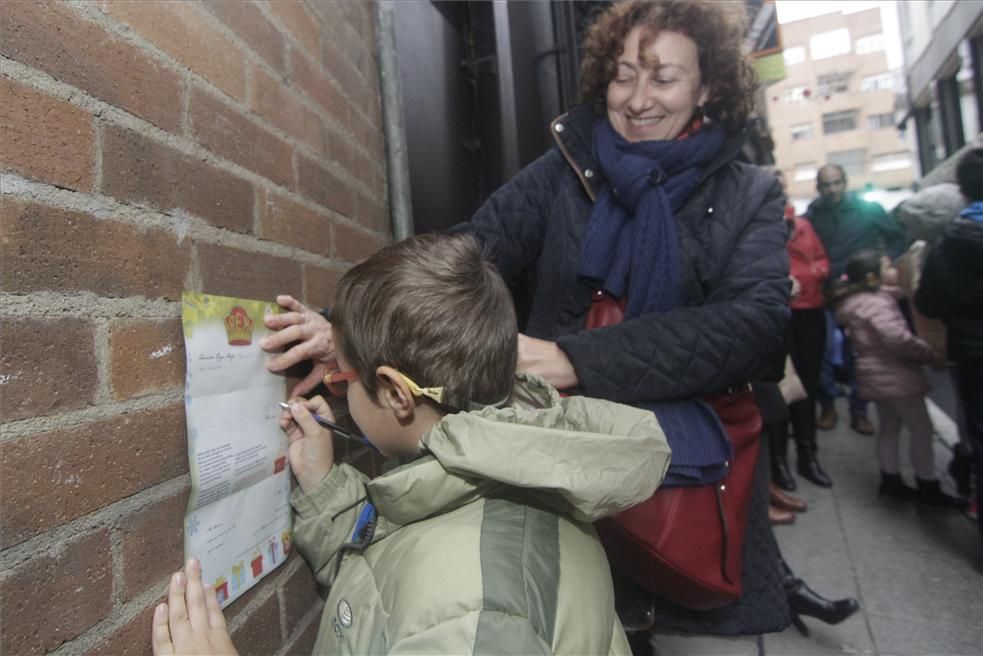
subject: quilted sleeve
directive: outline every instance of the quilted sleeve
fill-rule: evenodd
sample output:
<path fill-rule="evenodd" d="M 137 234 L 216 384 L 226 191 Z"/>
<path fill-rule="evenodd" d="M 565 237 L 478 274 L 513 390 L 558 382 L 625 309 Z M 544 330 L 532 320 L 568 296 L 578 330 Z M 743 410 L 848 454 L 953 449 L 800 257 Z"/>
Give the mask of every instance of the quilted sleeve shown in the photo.
<path fill-rule="evenodd" d="M 558 151 L 551 150 L 523 169 L 509 181 L 492 194 L 469 221 L 453 226 L 448 233 L 472 233 L 485 246 L 489 257 L 507 282 L 512 282 L 533 261 L 537 258 L 542 248 L 546 224 L 556 183 L 566 165 Z"/>
<path fill-rule="evenodd" d="M 778 182 L 745 168 L 728 202 L 744 204 L 752 210 L 735 210 L 735 216 L 748 217 L 731 232 L 712 238 L 717 261 L 727 258 L 715 288 L 709 290 L 705 304 L 641 316 L 616 325 L 562 337 L 557 341 L 573 363 L 581 383 L 579 391 L 588 396 L 629 403 L 689 398 L 727 389 L 770 375 L 784 351 L 784 336 L 789 313 L 789 262 L 785 244 L 786 228 L 783 218 L 784 201 Z"/>
<path fill-rule="evenodd" d="M 925 341 L 911 332 L 904 317 L 893 299 L 885 297 L 879 300 L 879 309 L 870 315 L 868 324 L 879 340 L 883 344 L 897 357 L 921 363 L 931 363 L 938 357 L 932 347 Z"/>

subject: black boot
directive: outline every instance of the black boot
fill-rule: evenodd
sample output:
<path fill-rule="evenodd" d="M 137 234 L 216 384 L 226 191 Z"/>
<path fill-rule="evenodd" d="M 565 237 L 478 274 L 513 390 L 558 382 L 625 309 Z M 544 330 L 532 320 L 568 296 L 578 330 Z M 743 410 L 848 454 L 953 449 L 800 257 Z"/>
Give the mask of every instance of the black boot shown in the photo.
<path fill-rule="evenodd" d="M 785 588 L 793 624 L 805 636 L 809 635 L 808 629 L 800 617 L 807 616 L 816 618 L 828 624 L 838 624 L 856 612 L 859 608 L 858 602 L 851 597 L 833 601 L 822 597 L 806 585 L 801 579 L 792 576 L 786 579 Z"/>
<path fill-rule="evenodd" d="M 790 470 L 784 453 L 782 456 L 772 456 L 772 482 L 779 488 L 788 492 L 797 490 L 797 483 Z"/>
<path fill-rule="evenodd" d="M 771 472 L 771 480 L 778 488 L 790 492 L 796 490 L 797 484 L 789 468 L 786 455 L 788 438 L 784 433 L 785 427 L 783 424 L 781 435 L 774 435 L 769 444 L 770 450 Z"/>
<path fill-rule="evenodd" d="M 814 453 L 807 451 L 804 452 L 800 450 L 798 457 L 797 469 L 800 476 L 820 487 L 828 488 L 832 488 L 832 481 L 822 468 Z"/>
<path fill-rule="evenodd" d="M 904 483 L 900 475 L 896 473 L 891 474 L 881 471 L 881 482 L 878 491 L 878 496 L 887 496 L 902 501 L 913 501 L 917 499 L 918 494 L 915 490 Z"/>
<path fill-rule="evenodd" d="M 968 447 L 964 448 L 961 444 L 957 444 L 953 449 L 953 455 L 948 465 L 947 470 L 954 480 L 956 484 L 957 493 L 961 496 L 968 497 L 971 492 L 971 487 L 970 483 L 972 468 L 972 450 Z"/>
<path fill-rule="evenodd" d="M 966 500 L 961 498 L 948 495 L 942 491 L 938 480 L 929 480 L 921 479 L 916 477 L 917 488 L 917 499 L 918 503 L 942 508 L 963 510 L 968 505 Z"/>

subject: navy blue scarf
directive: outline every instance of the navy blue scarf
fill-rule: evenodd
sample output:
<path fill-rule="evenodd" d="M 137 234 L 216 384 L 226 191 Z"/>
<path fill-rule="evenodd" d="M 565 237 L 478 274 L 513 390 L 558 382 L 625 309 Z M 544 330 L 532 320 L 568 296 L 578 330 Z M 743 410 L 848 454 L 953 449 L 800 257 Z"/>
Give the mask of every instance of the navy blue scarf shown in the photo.
<path fill-rule="evenodd" d="M 615 131 L 605 116 L 594 123 L 594 156 L 608 181 L 595 202 L 585 233 L 579 274 L 616 298 L 627 297 L 625 320 L 650 312 L 666 312 L 680 305 L 680 248 L 675 213 L 686 201 L 702 177 L 705 165 L 720 151 L 724 138 L 721 130 L 707 127 L 682 140 L 629 142 Z M 637 404 L 655 413 L 672 449 L 672 459 L 663 486 L 700 485 L 718 481 L 726 474 L 726 462 L 731 456 L 731 446 L 723 427 L 713 410 L 699 399 Z"/>
<path fill-rule="evenodd" d="M 615 131 L 605 116 L 595 122 L 594 137 L 594 155 L 608 182 L 596 200 L 586 229 L 579 273 L 616 298 L 627 296 L 626 318 L 632 318 L 648 312 L 663 312 L 679 306 L 680 250 L 675 215 L 699 182 L 705 166 L 720 150 L 724 137 L 719 129 L 705 128 L 682 140 L 629 142 Z"/>

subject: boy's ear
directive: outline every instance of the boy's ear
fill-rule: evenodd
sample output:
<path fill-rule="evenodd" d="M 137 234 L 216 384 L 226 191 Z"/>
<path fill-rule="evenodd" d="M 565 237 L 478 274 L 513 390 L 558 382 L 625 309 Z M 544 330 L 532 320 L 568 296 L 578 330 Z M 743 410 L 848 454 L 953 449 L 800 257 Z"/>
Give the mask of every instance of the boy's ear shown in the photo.
<path fill-rule="evenodd" d="M 380 401 L 386 406 L 392 409 L 397 418 L 402 419 L 412 418 L 415 411 L 416 401 L 404 379 L 395 368 L 387 366 L 379 366 L 375 372 L 380 384 Z"/>

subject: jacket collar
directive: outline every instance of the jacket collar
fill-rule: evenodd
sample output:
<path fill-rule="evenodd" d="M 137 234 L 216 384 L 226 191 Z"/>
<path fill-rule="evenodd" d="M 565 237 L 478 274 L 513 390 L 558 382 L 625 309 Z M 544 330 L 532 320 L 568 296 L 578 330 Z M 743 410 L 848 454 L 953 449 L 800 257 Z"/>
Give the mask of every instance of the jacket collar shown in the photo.
<path fill-rule="evenodd" d="M 597 191 L 604 181 L 604 177 L 593 157 L 593 125 L 598 115 L 591 107 L 582 105 L 552 120 L 550 127 L 550 132 L 564 158 L 577 174 L 586 192 L 592 200 L 596 199 Z M 745 141 L 745 132 L 729 136 L 725 139 L 723 147 L 706 168 L 698 184 L 702 184 L 718 170 L 737 157 Z"/>

